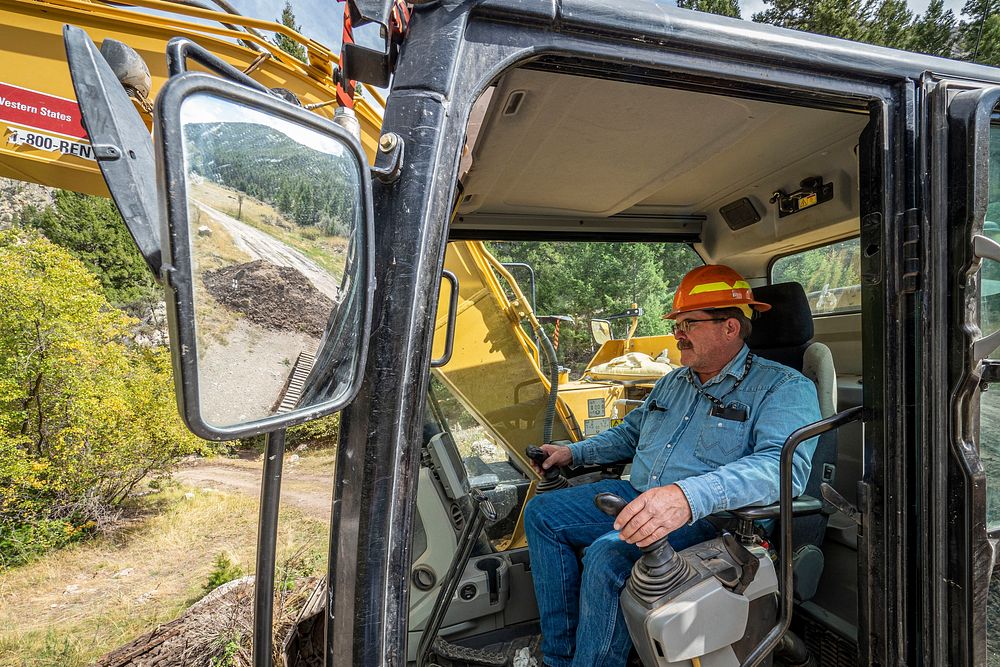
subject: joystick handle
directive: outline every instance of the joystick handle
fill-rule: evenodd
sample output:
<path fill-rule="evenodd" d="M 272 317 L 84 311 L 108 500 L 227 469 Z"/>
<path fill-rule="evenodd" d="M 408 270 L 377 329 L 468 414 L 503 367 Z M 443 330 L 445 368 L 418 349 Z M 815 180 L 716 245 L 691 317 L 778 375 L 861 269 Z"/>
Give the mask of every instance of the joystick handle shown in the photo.
<path fill-rule="evenodd" d="M 627 587 L 631 594 L 645 601 L 653 601 L 675 588 L 696 577 L 697 574 L 683 557 L 675 551 L 668 541 L 668 537 L 664 536 L 651 544 L 640 548 L 643 554 L 634 565 Z M 626 500 L 612 493 L 603 492 L 595 495 L 594 502 L 598 509 L 612 517 L 617 517 L 628 503 Z"/>
<path fill-rule="evenodd" d="M 599 510 L 612 517 L 616 517 L 624 508 L 629 503 L 621 497 L 611 493 L 603 492 L 596 495 L 594 499 L 595 504 Z"/>
<path fill-rule="evenodd" d="M 547 481 L 551 481 L 558 477 L 560 473 L 558 469 L 554 467 L 546 469 L 541 467 L 548 457 L 548 455 L 541 447 L 533 446 L 528 446 L 525 451 L 526 455 L 542 470 L 543 479 Z"/>
<path fill-rule="evenodd" d="M 563 488 L 569 485 L 568 480 L 563 476 L 558 468 L 554 467 L 546 469 L 542 468 L 542 464 L 549 457 L 541 447 L 534 446 L 530 446 L 525 449 L 525 453 L 542 471 L 542 479 L 537 488 L 536 493 L 542 493 Z"/>
<path fill-rule="evenodd" d="M 645 547 L 640 547 L 643 552 L 645 560 L 653 567 L 661 565 L 673 559 L 676 554 L 668 541 L 669 537 L 665 536 Z M 598 509 L 612 517 L 616 517 L 629 502 L 613 493 L 603 492 L 595 495 L 594 502 Z"/>

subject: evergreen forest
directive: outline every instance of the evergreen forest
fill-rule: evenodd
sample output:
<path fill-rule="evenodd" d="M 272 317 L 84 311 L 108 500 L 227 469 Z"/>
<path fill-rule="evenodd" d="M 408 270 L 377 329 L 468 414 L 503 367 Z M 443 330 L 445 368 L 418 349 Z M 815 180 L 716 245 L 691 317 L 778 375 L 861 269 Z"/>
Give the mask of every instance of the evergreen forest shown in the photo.
<path fill-rule="evenodd" d="M 185 126 L 187 157 L 191 171 L 209 180 L 270 204 L 287 218 L 302 227 L 317 227 L 325 234 L 347 237 L 354 225 L 357 208 L 353 195 L 360 189 L 356 163 L 351 158 L 332 155 L 303 145 L 280 131 L 257 123 L 242 122 L 190 123 Z M 267 169 L 260 168 L 261 149 L 267 146 Z"/>

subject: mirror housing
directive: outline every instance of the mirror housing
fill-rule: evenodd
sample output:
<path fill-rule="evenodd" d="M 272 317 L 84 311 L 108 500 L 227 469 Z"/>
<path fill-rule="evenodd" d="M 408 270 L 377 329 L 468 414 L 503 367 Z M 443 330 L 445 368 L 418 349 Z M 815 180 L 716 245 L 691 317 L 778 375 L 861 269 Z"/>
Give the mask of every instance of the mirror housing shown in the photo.
<path fill-rule="evenodd" d="M 86 32 L 74 26 L 66 25 L 63 30 L 64 42 L 73 85 L 81 112 L 82 122 L 93 147 L 98 164 L 113 199 L 122 216 L 127 228 L 156 280 L 160 281 L 161 253 L 159 212 L 156 207 L 156 186 L 152 142 L 148 130 L 118 76 L 105 58 L 105 51 L 120 64 L 119 70 L 122 75 L 130 74 L 128 81 L 141 86 L 142 72 L 145 65 L 138 54 L 119 42 L 107 39 L 100 52 Z"/>
<path fill-rule="evenodd" d="M 590 323 L 591 327 L 591 334 L 594 341 L 598 346 L 602 345 L 606 342 L 613 339 L 610 320 L 605 319 L 591 319 Z"/>
<path fill-rule="evenodd" d="M 370 332 L 373 288 L 373 228 L 370 173 L 359 141 L 334 123 L 277 98 L 207 74 L 188 72 L 171 78 L 159 93 L 153 115 L 162 228 L 163 276 L 167 289 L 168 314 L 179 409 L 190 430 L 205 439 L 230 440 L 276 430 L 328 415 L 350 403 L 360 387 Z"/>

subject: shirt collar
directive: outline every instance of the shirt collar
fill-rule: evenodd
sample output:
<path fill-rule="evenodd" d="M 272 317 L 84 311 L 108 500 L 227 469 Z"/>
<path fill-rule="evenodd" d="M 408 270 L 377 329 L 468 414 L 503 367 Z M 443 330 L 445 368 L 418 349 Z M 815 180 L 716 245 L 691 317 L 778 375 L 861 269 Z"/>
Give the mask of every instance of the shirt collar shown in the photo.
<path fill-rule="evenodd" d="M 709 386 L 720 383 L 727 375 L 737 380 L 742 379 L 745 374 L 745 367 L 746 359 L 750 351 L 745 343 L 737 354 L 721 371 L 706 382 L 702 384 L 697 374 L 688 367 L 687 371 L 690 377 L 700 386 Z"/>

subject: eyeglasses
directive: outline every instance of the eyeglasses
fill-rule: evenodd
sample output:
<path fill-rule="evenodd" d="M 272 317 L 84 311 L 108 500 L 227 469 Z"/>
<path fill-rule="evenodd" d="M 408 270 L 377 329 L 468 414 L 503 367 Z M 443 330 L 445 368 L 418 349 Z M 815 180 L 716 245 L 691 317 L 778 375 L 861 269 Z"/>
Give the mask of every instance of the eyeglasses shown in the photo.
<path fill-rule="evenodd" d="M 704 322 L 717 322 L 724 321 L 731 318 L 725 317 L 719 317 L 715 318 L 691 319 L 675 322 L 673 331 L 688 334 L 693 324 Z"/>

